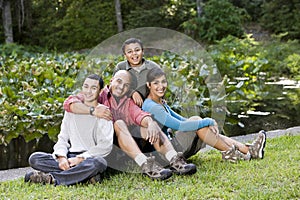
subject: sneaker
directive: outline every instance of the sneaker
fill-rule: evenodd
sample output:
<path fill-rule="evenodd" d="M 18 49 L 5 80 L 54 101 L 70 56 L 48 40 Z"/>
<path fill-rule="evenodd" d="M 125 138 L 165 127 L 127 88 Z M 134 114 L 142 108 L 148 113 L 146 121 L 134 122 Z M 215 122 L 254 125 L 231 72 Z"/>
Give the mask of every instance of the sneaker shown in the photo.
<path fill-rule="evenodd" d="M 142 173 L 147 176 L 154 180 L 154 179 L 159 180 L 164 180 L 170 178 L 172 175 L 172 171 L 168 169 L 166 169 L 162 167 L 156 162 L 155 161 L 155 157 L 153 156 L 150 157 L 146 159 L 148 160 L 142 165 Z"/>
<path fill-rule="evenodd" d="M 245 145 L 249 146 L 249 152 L 251 156 L 251 159 L 263 159 L 264 155 L 264 150 L 266 142 L 266 132 L 263 130 L 261 130 L 258 134 L 258 136 L 255 141 L 254 140 L 252 144 L 247 144 Z"/>
<path fill-rule="evenodd" d="M 100 174 L 98 174 L 94 176 L 89 179 L 87 183 L 90 184 L 94 184 L 103 182 L 102 181 L 102 179 Z"/>
<path fill-rule="evenodd" d="M 238 150 L 236 146 L 234 145 L 232 145 L 232 147 L 225 151 L 221 151 L 222 155 L 222 159 L 226 161 L 231 161 L 229 162 L 235 163 L 241 160 L 250 160 L 250 155 L 248 154 L 244 154 Z"/>
<path fill-rule="evenodd" d="M 170 163 L 170 167 L 173 172 L 180 175 L 190 175 L 196 173 L 197 170 L 195 165 L 191 163 L 190 164 L 186 163 L 186 159 L 183 156 L 182 152 L 179 152 L 178 154 L 171 159 Z"/>
<path fill-rule="evenodd" d="M 46 173 L 38 171 L 34 171 L 26 173 L 24 180 L 26 182 L 38 183 L 47 184 L 54 184 L 55 180 L 49 173 Z"/>

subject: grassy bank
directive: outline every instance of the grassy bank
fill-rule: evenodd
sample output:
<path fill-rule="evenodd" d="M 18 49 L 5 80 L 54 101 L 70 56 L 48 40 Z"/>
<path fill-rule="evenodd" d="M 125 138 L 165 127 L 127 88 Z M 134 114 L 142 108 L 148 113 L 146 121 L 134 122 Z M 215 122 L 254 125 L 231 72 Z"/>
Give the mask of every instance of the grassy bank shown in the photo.
<path fill-rule="evenodd" d="M 174 175 L 170 180 L 162 182 L 158 181 L 152 181 L 148 178 L 144 177 L 139 174 L 121 173 L 112 175 L 109 179 L 104 180 L 102 184 L 90 185 L 80 185 L 67 187 L 63 186 L 59 186 L 31 184 L 24 183 L 22 179 L 0 183 L 0 199 L 140 199 L 226 199 L 300 199 L 300 156 L 299 152 L 300 146 L 300 136 L 285 136 L 268 140 L 264 160 L 255 160 L 248 162 L 242 162 L 235 164 L 224 162 L 221 159 L 220 153 L 214 150 L 196 155 L 189 160 L 198 165 L 198 171 L 195 175 L 182 177 Z"/>

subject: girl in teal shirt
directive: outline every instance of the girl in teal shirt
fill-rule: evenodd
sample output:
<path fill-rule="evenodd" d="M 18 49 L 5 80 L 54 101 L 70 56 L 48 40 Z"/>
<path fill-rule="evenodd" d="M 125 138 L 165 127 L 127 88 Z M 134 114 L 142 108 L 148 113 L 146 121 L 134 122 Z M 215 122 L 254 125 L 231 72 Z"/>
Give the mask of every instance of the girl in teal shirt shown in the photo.
<path fill-rule="evenodd" d="M 168 135 L 167 129 L 175 130 L 174 138 L 175 146 L 179 146 L 184 152 L 185 157 L 188 157 L 198 152 L 203 145 L 197 145 L 197 142 L 203 142 L 221 151 L 223 159 L 228 161 L 235 162 L 239 160 L 262 159 L 264 155 L 264 149 L 266 141 L 266 134 L 263 130 L 259 132 L 256 140 L 251 144 L 243 144 L 219 133 L 218 126 L 214 119 L 208 118 L 203 119 L 197 115 L 190 118 L 186 118 L 173 111 L 166 103 L 163 99 L 168 85 L 167 79 L 165 74 L 161 68 L 154 68 L 147 74 L 147 87 L 149 91 L 147 98 L 144 102 L 142 108 L 144 110 L 151 113 L 156 121 L 162 126 L 162 130 Z"/>

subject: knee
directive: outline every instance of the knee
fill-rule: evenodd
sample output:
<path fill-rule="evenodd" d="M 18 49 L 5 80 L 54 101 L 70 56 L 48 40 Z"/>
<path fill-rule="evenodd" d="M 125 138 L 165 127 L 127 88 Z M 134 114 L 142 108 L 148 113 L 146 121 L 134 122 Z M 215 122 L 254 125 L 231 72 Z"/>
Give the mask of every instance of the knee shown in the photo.
<path fill-rule="evenodd" d="M 122 120 L 118 120 L 114 122 L 114 129 L 117 137 L 122 133 L 124 133 L 128 131 L 128 129 L 126 123 Z"/>
<path fill-rule="evenodd" d="M 28 162 L 31 167 L 35 166 L 37 162 L 39 159 L 40 152 L 39 154 L 39 152 L 35 152 L 33 153 L 32 153 L 28 159 Z"/>
<path fill-rule="evenodd" d="M 193 120 L 194 121 L 203 119 L 199 116 L 193 116 L 188 119 L 189 120 Z"/>
<path fill-rule="evenodd" d="M 94 161 L 95 168 L 99 169 L 101 173 L 102 172 L 105 171 L 107 167 L 107 161 L 102 157 L 96 157 L 95 156 Z"/>

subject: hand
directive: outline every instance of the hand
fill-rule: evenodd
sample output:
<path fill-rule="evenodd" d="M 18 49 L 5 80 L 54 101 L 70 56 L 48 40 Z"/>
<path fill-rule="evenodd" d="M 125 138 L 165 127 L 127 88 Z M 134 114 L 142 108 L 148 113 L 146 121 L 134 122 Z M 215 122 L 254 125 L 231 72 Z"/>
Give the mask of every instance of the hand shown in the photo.
<path fill-rule="evenodd" d="M 160 128 L 157 124 L 156 122 L 151 120 L 148 124 L 147 133 L 147 135 L 146 140 L 147 140 L 152 144 L 156 143 L 159 139 L 161 133 L 161 129 Z"/>
<path fill-rule="evenodd" d="M 142 97 L 141 96 L 138 92 L 135 91 L 132 95 L 132 99 L 134 100 L 135 104 L 139 106 L 140 107 L 142 107 L 143 101 Z"/>
<path fill-rule="evenodd" d="M 77 165 L 83 161 L 85 159 L 82 157 L 71 157 L 73 158 L 69 158 L 68 160 L 70 167 L 73 167 Z"/>
<path fill-rule="evenodd" d="M 59 168 L 62 170 L 68 170 L 70 167 L 68 160 L 66 157 L 61 156 L 57 158 L 59 164 Z"/>
<path fill-rule="evenodd" d="M 210 126 L 209 127 L 210 130 L 214 133 L 218 135 L 219 133 L 218 125 L 217 125 L 216 121 L 214 121 L 214 125 Z"/>
<path fill-rule="evenodd" d="M 111 119 L 112 121 L 112 115 L 110 110 L 109 107 L 108 107 L 104 105 L 101 104 L 96 107 L 94 112 L 93 115 L 99 118 L 102 118 L 110 121 Z"/>

